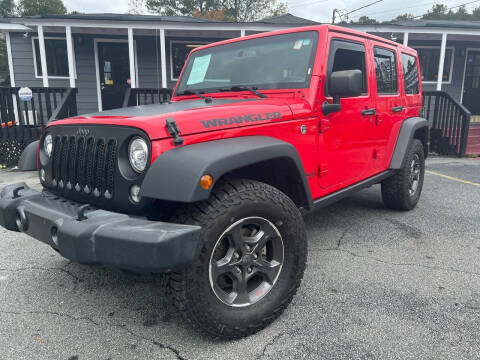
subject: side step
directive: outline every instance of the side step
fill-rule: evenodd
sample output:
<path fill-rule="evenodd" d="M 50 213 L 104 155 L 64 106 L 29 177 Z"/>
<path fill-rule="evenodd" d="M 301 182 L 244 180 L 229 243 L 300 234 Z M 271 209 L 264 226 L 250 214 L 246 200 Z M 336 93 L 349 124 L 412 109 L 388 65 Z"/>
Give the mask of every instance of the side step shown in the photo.
<path fill-rule="evenodd" d="M 393 170 L 388 170 L 345 188 L 316 200 L 314 202 L 312 211 L 325 207 L 332 204 L 365 188 L 369 187 L 378 183 L 389 177 L 396 172 Z"/>

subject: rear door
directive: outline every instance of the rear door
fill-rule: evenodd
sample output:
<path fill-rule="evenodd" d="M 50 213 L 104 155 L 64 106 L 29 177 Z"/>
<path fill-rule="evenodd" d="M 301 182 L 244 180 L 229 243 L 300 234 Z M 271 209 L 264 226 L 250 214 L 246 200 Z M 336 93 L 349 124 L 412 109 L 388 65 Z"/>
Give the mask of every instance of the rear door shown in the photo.
<path fill-rule="evenodd" d="M 371 80 L 373 78 L 371 57 L 366 50 L 366 40 L 358 37 L 334 33 L 330 35 L 329 57 L 326 75 L 325 94 L 328 101 L 333 102 L 332 98 L 328 93 L 328 79 L 332 72 L 346 70 L 361 70 L 363 74 L 363 95 L 356 97 L 344 98 L 340 100 L 341 110 L 324 117 L 320 123 L 327 126 L 322 126 L 319 144 L 320 167 L 318 180 L 321 187 L 328 193 L 349 185 L 368 176 L 368 172 L 371 168 L 372 138 L 373 120 L 375 116 L 375 103 L 371 86 Z"/>
<path fill-rule="evenodd" d="M 374 61 L 375 71 L 375 80 L 374 84 L 376 95 L 376 113 L 373 130 L 373 138 L 374 142 L 373 155 L 373 167 L 377 170 L 383 170 L 387 168 L 389 163 L 388 152 L 387 148 L 390 142 L 395 142 L 393 130 L 405 117 L 404 98 L 401 93 L 399 75 L 400 64 L 396 48 L 389 45 L 372 41 L 370 43 Z"/>

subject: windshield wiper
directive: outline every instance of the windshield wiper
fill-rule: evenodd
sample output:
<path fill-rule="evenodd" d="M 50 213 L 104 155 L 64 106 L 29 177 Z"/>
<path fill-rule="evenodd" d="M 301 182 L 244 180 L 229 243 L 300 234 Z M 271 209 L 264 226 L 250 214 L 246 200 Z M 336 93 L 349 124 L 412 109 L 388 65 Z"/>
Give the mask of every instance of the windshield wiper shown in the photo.
<path fill-rule="evenodd" d="M 181 96 L 186 95 L 195 95 L 199 97 L 201 99 L 205 101 L 205 103 L 210 103 L 212 102 L 212 98 L 210 97 L 206 97 L 199 92 L 196 91 L 186 90 L 181 93 L 177 94 L 177 95 Z"/>
<path fill-rule="evenodd" d="M 256 87 L 242 86 L 233 86 L 229 88 L 222 88 L 217 90 L 222 91 L 249 91 L 261 98 L 267 98 L 268 96 L 264 94 L 259 92 Z"/>

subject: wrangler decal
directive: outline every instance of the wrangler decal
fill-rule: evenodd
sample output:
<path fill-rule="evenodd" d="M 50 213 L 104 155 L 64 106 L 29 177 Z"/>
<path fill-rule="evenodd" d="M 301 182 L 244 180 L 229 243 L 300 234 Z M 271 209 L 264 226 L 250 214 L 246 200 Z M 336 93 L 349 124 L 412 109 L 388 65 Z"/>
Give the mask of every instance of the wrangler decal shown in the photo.
<path fill-rule="evenodd" d="M 201 120 L 202 125 L 206 128 L 236 124 L 260 121 L 275 119 L 281 119 L 281 113 L 277 112 L 268 112 L 263 114 L 255 114 L 243 115 L 235 117 L 234 116 L 227 118 L 217 118 L 205 120 Z"/>

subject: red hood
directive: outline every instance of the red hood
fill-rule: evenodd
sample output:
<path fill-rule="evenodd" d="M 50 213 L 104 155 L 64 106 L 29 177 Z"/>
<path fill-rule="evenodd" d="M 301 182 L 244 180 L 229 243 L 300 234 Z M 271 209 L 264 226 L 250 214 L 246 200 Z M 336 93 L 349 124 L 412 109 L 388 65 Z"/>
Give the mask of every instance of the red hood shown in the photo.
<path fill-rule="evenodd" d="M 176 101 L 171 103 L 147 105 L 118 109 L 56 121 L 50 126 L 63 125 L 70 125 L 103 124 L 108 125 L 131 126 L 139 128 L 146 132 L 151 139 L 158 139 L 170 137 L 164 125 L 167 118 L 173 118 L 176 122 L 181 134 L 186 135 L 238 127 L 255 125 L 278 121 L 291 120 L 293 116 L 291 108 L 287 103 L 299 103 L 292 98 L 267 98 L 263 99 L 251 98 L 230 98 L 226 99 L 213 99 L 212 103 L 207 103 L 203 100 L 190 100 Z M 305 100 L 300 101 L 305 104 Z"/>

